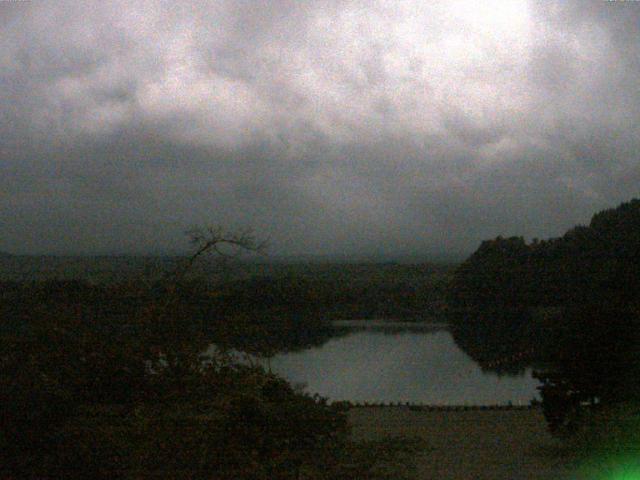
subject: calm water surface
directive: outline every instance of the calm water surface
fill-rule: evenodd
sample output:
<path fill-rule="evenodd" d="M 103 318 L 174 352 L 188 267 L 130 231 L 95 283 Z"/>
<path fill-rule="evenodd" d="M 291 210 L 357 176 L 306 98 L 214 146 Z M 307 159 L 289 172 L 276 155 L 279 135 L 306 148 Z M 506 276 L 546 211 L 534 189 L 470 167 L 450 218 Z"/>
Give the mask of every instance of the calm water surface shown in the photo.
<path fill-rule="evenodd" d="M 429 326 L 391 327 L 383 322 L 377 322 L 365 328 L 354 327 L 347 335 L 331 339 L 322 346 L 299 352 L 275 355 L 270 362 L 271 369 L 295 384 L 304 384 L 308 393 L 317 393 L 332 400 L 348 400 L 358 402 L 405 402 L 435 404 L 526 404 L 537 395 L 537 381 L 531 377 L 531 370 L 527 370 L 522 376 L 501 376 L 483 372 L 475 362 L 457 347 L 451 335 L 445 328 Z"/>

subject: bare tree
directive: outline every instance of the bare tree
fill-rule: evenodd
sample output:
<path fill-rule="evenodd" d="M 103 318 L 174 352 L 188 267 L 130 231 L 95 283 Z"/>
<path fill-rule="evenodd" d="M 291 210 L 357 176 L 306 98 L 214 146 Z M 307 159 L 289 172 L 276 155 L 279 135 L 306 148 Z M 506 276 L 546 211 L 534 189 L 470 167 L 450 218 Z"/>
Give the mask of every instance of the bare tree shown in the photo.
<path fill-rule="evenodd" d="M 186 260 L 183 265 L 179 266 L 173 273 L 173 279 L 176 284 L 191 270 L 198 259 L 204 256 L 213 254 L 219 258 L 229 260 L 236 259 L 245 253 L 251 253 L 264 254 L 267 247 L 267 242 L 263 240 L 259 240 L 252 229 L 243 229 L 235 231 L 226 230 L 219 226 L 211 226 L 207 227 L 194 227 L 185 232 L 188 236 L 194 251 Z"/>

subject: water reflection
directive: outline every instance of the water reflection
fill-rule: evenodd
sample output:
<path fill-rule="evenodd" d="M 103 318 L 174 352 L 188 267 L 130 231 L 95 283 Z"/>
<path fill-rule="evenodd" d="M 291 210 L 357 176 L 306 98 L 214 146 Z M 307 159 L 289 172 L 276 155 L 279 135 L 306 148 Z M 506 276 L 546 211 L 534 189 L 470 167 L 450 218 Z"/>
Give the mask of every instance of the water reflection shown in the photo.
<path fill-rule="evenodd" d="M 459 349 L 448 330 L 439 325 L 391 324 L 386 323 L 349 325 L 343 322 L 335 326 L 343 336 L 331 339 L 324 344 L 301 351 L 275 355 L 269 362 L 272 370 L 294 383 L 304 383 L 310 393 L 317 393 L 332 400 L 348 400 L 356 402 L 405 402 L 448 405 L 455 404 L 526 404 L 537 395 L 537 381 L 531 377 L 531 370 L 527 368 L 522 376 L 500 377 L 495 374 L 483 372 L 475 362 Z"/>

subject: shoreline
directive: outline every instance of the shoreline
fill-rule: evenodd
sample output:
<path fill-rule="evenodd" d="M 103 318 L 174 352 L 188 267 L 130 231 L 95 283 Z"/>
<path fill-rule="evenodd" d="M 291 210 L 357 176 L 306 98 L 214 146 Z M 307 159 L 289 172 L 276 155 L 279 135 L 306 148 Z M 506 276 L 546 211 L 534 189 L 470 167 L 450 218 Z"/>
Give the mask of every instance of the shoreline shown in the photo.
<path fill-rule="evenodd" d="M 443 405 L 429 404 L 397 403 L 393 402 L 387 403 L 378 403 L 338 401 L 330 403 L 333 405 L 342 405 L 349 409 L 404 409 L 417 412 L 448 411 L 458 412 L 469 411 L 499 411 L 522 410 L 541 410 L 540 405 L 522 404 L 503 404 L 481 405 Z"/>
<path fill-rule="evenodd" d="M 388 327 L 401 328 L 401 327 L 414 328 L 445 329 L 449 329 L 451 325 L 448 323 L 440 321 L 424 320 L 420 320 L 410 321 L 398 319 L 396 320 L 389 318 L 374 318 L 372 319 L 355 319 L 333 320 L 329 320 L 330 325 L 334 327 L 365 328 L 384 328 Z"/>

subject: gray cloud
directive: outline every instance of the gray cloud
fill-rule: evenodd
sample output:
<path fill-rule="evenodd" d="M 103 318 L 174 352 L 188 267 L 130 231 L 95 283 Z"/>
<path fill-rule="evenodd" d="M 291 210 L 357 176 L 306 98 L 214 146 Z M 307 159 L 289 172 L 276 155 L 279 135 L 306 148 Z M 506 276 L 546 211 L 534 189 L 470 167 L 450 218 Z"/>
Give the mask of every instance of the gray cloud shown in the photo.
<path fill-rule="evenodd" d="M 0 5 L 0 202 L 1 248 L 18 252 L 135 252 L 183 248 L 183 230 L 195 223 L 219 223 L 232 227 L 251 225 L 270 240 L 274 253 L 421 253 L 468 252 L 487 236 L 521 234 L 532 237 L 556 236 L 576 223 L 585 223 L 593 212 L 639 194 L 640 101 L 637 80 L 640 73 L 640 7 L 632 2 L 450 2 L 327 0 L 220 1 L 204 3 L 134 2 L 8 2 Z"/>

